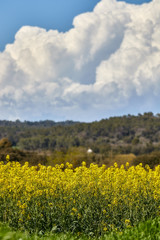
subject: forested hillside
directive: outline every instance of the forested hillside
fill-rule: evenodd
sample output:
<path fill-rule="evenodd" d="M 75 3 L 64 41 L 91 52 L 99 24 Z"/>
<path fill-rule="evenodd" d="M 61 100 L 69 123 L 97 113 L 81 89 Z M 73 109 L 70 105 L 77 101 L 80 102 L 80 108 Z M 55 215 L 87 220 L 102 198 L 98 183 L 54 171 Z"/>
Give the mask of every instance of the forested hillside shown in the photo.
<path fill-rule="evenodd" d="M 142 156 L 142 154 L 148 154 L 160 152 L 160 114 L 154 115 L 150 112 L 136 116 L 130 115 L 118 117 L 112 117 L 108 119 L 104 119 L 90 123 L 83 123 L 70 121 L 62 122 L 56 122 L 47 120 L 38 122 L 28 122 L 30 121 L 21 122 L 18 120 L 14 122 L 10 121 L 0 121 L 0 139 L 7 138 L 11 143 L 13 149 L 24 150 L 52 155 L 56 159 L 58 153 L 58 158 L 64 159 L 64 155 L 69 154 L 74 156 L 78 154 L 83 155 L 89 147 L 93 150 L 94 157 L 98 162 L 102 160 L 102 158 L 111 157 L 118 154 L 133 154 L 136 156 Z"/>

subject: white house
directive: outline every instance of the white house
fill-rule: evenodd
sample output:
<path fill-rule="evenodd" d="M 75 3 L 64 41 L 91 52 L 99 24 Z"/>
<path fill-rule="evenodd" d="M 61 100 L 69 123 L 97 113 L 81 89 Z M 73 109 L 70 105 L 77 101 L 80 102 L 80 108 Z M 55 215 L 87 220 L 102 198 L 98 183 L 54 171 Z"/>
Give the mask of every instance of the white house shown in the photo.
<path fill-rule="evenodd" d="M 93 151 L 93 150 L 89 148 L 87 151 L 87 153 L 92 153 Z"/>

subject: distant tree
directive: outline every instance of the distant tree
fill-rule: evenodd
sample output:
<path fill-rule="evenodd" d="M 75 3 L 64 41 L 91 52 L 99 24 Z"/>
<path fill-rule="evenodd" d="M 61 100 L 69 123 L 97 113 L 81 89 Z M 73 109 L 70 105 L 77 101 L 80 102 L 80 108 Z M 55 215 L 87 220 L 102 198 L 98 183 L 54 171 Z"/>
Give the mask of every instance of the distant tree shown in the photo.
<path fill-rule="evenodd" d="M 156 166 L 160 164 L 160 152 L 153 152 L 149 154 L 144 154 L 136 157 L 133 162 L 133 165 L 137 165 L 141 163 L 144 165 L 142 166 L 149 165 L 152 169 Z"/>
<path fill-rule="evenodd" d="M 138 137 L 135 137 L 132 141 L 132 145 L 136 145 L 140 142 Z"/>
<path fill-rule="evenodd" d="M 2 138 L 0 141 L 0 149 L 9 148 L 13 145 L 12 144 L 8 139 L 9 138 Z"/>

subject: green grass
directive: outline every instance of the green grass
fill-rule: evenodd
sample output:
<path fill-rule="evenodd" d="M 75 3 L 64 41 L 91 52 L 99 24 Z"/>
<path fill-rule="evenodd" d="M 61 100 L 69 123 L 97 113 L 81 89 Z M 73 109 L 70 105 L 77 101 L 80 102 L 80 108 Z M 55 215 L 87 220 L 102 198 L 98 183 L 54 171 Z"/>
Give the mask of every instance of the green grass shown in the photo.
<path fill-rule="evenodd" d="M 66 234 L 49 234 L 44 236 L 30 235 L 27 233 L 17 232 L 13 231 L 8 227 L 5 225 L 1 224 L 0 227 L 0 240 L 87 240 L 91 239 L 96 240 L 160 240 L 160 218 L 157 218 L 153 220 L 149 220 L 143 223 L 141 223 L 136 227 L 124 230 L 123 232 L 113 232 L 109 233 L 102 237 L 96 238 L 97 237 L 85 236 L 77 236 L 70 233 Z"/>

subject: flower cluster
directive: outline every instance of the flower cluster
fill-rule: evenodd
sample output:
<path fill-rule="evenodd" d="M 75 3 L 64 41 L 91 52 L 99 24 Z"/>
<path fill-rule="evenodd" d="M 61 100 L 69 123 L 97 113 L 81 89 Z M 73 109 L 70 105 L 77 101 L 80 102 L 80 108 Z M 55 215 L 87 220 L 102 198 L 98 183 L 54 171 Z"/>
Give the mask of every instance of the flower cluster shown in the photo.
<path fill-rule="evenodd" d="M 154 171 L 147 166 L 145 168 L 141 165 L 129 167 L 127 164 L 118 168 L 116 162 L 113 167 L 107 168 L 104 164 L 100 167 L 92 163 L 88 169 L 83 161 L 82 166 L 73 169 L 72 165 L 68 163 L 66 167 L 62 164 L 54 167 L 41 165 L 29 167 L 27 162 L 22 166 L 17 162 L 8 162 L 6 163 L 0 162 L 0 221 L 7 222 L 11 227 L 27 230 L 31 232 L 38 231 L 57 231 L 96 234 L 101 234 L 114 229 L 120 230 L 126 227 L 130 227 L 138 223 L 151 217 L 156 217 L 160 212 L 160 166 L 157 166 Z"/>

